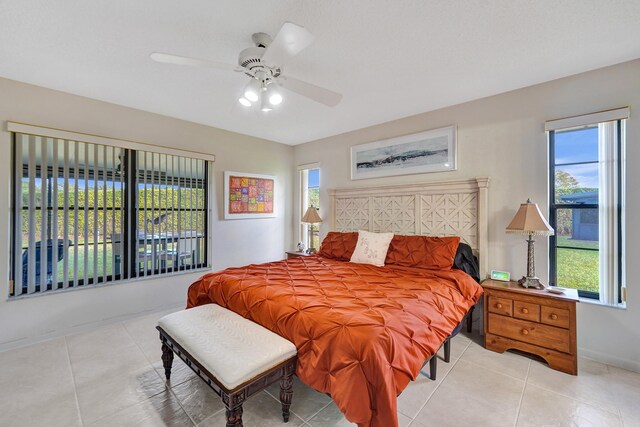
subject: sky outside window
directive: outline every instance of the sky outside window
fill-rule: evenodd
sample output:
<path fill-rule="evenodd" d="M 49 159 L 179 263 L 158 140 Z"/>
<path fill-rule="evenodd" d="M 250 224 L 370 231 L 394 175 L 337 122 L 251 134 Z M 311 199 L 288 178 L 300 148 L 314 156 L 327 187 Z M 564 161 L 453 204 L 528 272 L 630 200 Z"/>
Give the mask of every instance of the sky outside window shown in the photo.
<path fill-rule="evenodd" d="M 556 166 L 556 171 L 564 171 L 573 177 L 578 183 L 580 188 L 587 188 L 598 189 L 598 130 L 597 126 L 580 129 L 560 132 L 556 132 L 555 137 L 555 165 L 572 164 L 564 166 Z M 594 162 L 585 164 L 576 164 L 574 163 Z"/>
<path fill-rule="evenodd" d="M 308 173 L 308 188 L 318 188 L 319 186 L 319 174 L 320 170 L 318 169 L 310 169 Z"/>

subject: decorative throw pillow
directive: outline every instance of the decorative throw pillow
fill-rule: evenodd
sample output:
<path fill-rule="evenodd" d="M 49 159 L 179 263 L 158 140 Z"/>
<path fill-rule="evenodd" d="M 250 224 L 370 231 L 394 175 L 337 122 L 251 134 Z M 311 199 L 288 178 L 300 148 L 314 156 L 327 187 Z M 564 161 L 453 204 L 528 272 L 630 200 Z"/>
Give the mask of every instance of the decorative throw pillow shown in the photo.
<path fill-rule="evenodd" d="M 414 267 L 428 269 L 447 270 L 452 267 L 460 241 L 459 237 L 408 236 L 396 235 L 392 240 L 387 254 L 385 263 L 409 267 Z"/>
<path fill-rule="evenodd" d="M 351 257 L 350 261 L 354 263 L 370 264 L 377 266 L 384 266 L 384 263 L 390 243 L 394 235 L 393 233 L 374 233 L 366 231 L 358 231 L 358 238 L 356 247 Z"/>
<path fill-rule="evenodd" d="M 358 232 L 329 232 L 323 240 L 318 255 L 324 257 L 344 261 L 349 261 L 355 249 L 358 238 Z"/>

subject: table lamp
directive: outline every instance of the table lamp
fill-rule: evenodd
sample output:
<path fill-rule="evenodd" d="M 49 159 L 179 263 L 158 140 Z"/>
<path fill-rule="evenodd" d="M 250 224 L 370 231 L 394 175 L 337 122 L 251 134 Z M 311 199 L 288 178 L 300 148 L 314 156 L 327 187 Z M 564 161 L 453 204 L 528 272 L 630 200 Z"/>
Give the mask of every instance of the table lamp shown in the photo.
<path fill-rule="evenodd" d="M 524 234 L 529 236 L 527 240 L 528 246 L 527 275 L 518 281 L 522 286 L 527 288 L 531 287 L 541 289 L 545 288 L 535 275 L 534 246 L 534 241 L 531 236 L 537 235 L 548 236 L 554 234 L 554 231 L 545 219 L 539 209 L 536 203 L 532 203 L 529 198 L 526 203 L 522 204 L 511 222 L 506 229 L 506 233 Z"/>
<path fill-rule="evenodd" d="M 313 246 L 313 224 L 322 222 L 322 219 L 320 217 L 316 208 L 310 205 L 305 213 L 301 221 L 304 223 L 310 224 L 309 229 L 309 246 L 306 253 L 313 253 L 317 250 Z"/>

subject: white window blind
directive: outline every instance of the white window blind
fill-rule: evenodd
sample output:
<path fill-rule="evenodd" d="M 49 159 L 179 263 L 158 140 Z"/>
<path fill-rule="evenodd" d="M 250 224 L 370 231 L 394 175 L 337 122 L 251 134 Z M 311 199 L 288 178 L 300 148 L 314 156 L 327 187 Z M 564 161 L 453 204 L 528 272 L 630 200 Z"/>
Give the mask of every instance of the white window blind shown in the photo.
<path fill-rule="evenodd" d="M 599 210 L 599 239 L 602 250 L 599 251 L 599 279 L 601 284 L 600 295 L 600 302 L 609 305 L 615 305 L 622 300 L 621 290 L 625 282 L 620 283 L 622 279 L 620 270 L 623 266 L 620 260 L 622 254 L 619 249 L 622 245 L 621 219 L 623 198 L 621 196 L 621 178 L 622 174 L 619 169 L 623 167 L 620 157 L 622 150 L 618 148 L 621 143 L 618 133 L 618 122 L 614 121 L 598 123 L 599 145 L 599 187 L 607 190 L 599 192 L 598 200 Z"/>
<path fill-rule="evenodd" d="M 207 182 L 209 163 L 206 159 L 177 155 L 175 150 L 161 152 L 127 149 L 119 146 L 14 132 L 14 163 L 11 297 L 97 285 L 136 278 L 161 275 L 207 267 Z M 146 145 L 137 148 L 153 148 Z"/>

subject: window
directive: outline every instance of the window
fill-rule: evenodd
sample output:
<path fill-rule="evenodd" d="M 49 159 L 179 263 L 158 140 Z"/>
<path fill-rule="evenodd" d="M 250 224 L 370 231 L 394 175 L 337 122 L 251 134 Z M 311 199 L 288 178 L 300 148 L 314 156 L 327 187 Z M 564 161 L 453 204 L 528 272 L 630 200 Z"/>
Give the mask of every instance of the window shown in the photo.
<path fill-rule="evenodd" d="M 550 182 L 550 222 L 555 231 L 550 240 L 550 284 L 577 289 L 581 297 L 597 299 L 609 305 L 623 303 L 624 269 L 623 243 L 624 211 L 624 156 L 625 116 L 603 117 L 601 112 L 597 114 L 547 122 L 549 144 Z"/>
<path fill-rule="evenodd" d="M 319 190 L 320 192 L 320 170 L 317 164 L 302 166 L 300 170 L 301 194 L 301 209 L 300 218 L 303 217 L 308 207 L 312 206 L 320 211 Z M 301 222 L 300 229 L 300 241 L 307 247 L 313 247 L 318 249 L 320 245 L 319 232 L 319 224 L 307 224 Z"/>
<path fill-rule="evenodd" d="M 13 204 L 12 262 L 10 297 L 107 283 L 127 279 L 160 275 L 207 267 L 207 188 L 208 162 L 202 159 L 186 157 L 174 150 L 159 152 L 145 151 L 150 147 L 139 144 L 132 148 L 24 133 L 13 132 L 14 169 Z"/>

